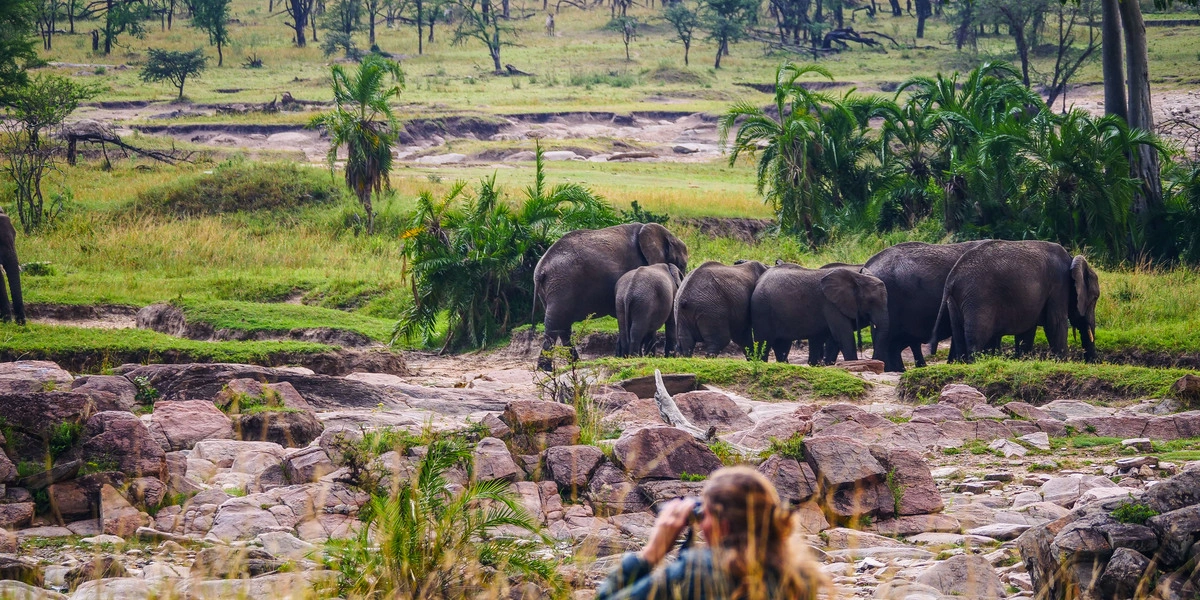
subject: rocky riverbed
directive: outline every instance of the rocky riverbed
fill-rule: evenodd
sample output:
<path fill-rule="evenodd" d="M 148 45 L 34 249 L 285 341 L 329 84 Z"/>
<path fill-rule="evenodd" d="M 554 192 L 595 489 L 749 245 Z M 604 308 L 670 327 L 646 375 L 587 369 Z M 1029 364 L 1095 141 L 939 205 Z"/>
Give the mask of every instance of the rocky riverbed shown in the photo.
<path fill-rule="evenodd" d="M 509 480 L 522 505 L 545 527 L 564 563 L 562 571 L 585 599 L 621 552 L 641 547 L 650 531 L 655 503 L 701 490 L 703 476 L 730 460 L 752 461 L 797 509 L 800 540 L 811 548 L 843 597 L 914 599 L 985 598 L 1195 598 L 1200 584 L 1200 462 L 1168 462 L 1152 455 L 1152 442 L 1200 437 L 1200 413 L 1169 397 L 1118 407 L 1064 398 L 1038 407 L 1014 401 L 997 407 L 970 386 L 948 385 L 934 404 L 915 406 L 894 400 L 894 379 L 855 365 L 874 388 L 862 401 L 765 402 L 698 385 L 685 374 L 667 378 L 674 403 L 690 424 L 712 433 L 707 442 L 664 422 L 651 380 L 590 385 L 595 415 L 579 415 L 573 406 L 552 401 L 555 387 L 526 361 L 497 355 L 446 359 L 413 354 L 403 372 L 318 375 L 307 369 L 218 364 L 125 365 L 106 375 L 75 376 L 51 362 L 0 362 L 0 412 L 4 449 L 0 459 L 0 593 L 22 598 L 301 597 L 331 574 L 320 566 L 323 543 L 356 534 L 366 497 L 349 476 L 343 443 L 373 431 L 455 432 L 473 443 L 474 478 Z M 411 472 L 420 459 L 420 447 L 376 455 L 372 463 L 393 477 Z M 592 445 L 580 444 L 581 424 L 609 434 Z M 1093 447 L 1064 441 L 1077 436 L 1119 438 Z"/>

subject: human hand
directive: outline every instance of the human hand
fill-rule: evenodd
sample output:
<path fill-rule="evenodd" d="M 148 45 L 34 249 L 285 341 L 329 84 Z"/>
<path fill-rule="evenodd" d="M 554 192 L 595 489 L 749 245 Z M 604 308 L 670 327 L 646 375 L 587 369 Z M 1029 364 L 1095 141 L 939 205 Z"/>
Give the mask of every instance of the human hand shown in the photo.
<path fill-rule="evenodd" d="M 675 499 L 666 503 L 659 513 L 647 544 L 640 553 L 642 558 L 654 566 L 663 559 L 674 545 L 680 533 L 689 523 L 696 503 L 696 499 Z"/>

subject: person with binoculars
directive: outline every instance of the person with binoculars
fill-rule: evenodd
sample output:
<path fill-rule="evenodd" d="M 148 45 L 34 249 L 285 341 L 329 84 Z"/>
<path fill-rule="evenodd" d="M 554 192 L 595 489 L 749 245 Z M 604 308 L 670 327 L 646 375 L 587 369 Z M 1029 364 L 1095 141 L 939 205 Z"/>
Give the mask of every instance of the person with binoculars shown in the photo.
<path fill-rule="evenodd" d="M 596 600 L 814 600 L 821 591 L 832 593 L 828 579 L 802 550 L 792 547 L 793 511 L 782 505 L 774 486 L 762 475 L 747 466 L 717 469 L 710 477 L 699 498 L 690 497 L 673 500 L 662 506 L 647 544 L 640 552 L 627 553 L 598 590 Z M 661 569 L 655 570 L 672 549 L 685 528 L 689 530 L 678 557 Z M 693 529 L 698 527 L 706 543 L 705 547 L 692 547 Z"/>

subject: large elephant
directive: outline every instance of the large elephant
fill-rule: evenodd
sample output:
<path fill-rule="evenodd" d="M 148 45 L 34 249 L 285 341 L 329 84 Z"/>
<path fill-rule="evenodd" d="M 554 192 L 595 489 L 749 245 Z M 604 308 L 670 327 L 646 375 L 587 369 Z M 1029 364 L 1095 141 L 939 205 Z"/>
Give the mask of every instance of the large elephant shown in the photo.
<path fill-rule="evenodd" d="M 616 288 L 616 315 L 619 330 L 616 353 L 618 357 L 652 354 L 656 331 L 665 325 L 664 356 L 673 356 L 676 344 L 676 327 L 673 308 L 675 295 L 683 275 L 675 264 L 655 264 L 637 268 L 623 275 L 618 281 Z"/>
<path fill-rule="evenodd" d="M 0 279 L 0 320 L 9 321 L 15 317 L 15 321 L 20 325 L 24 325 L 26 321 L 20 278 L 20 266 L 15 247 L 16 231 L 10 219 L 4 211 L 0 208 L 0 263 L 7 277 L 13 303 L 10 305 L 8 296 L 5 292 L 3 281 Z"/>
<path fill-rule="evenodd" d="M 1095 361 L 1095 308 L 1100 292 L 1098 277 L 1082 255 L 1072 257 L 1060 244 L 1040 241 L 988 241 L 963 254 L 947 276 L 937 323 L 949 318 L 954 345 L 960 349 L 959 357 L 969 362 L 978 351 L 998 348 L 1001 336 L 1016 335 L 1018 352 L 1028 345 L 1037 326 L 1043 327 L 1052 352 L 1059 358 L 1065 358 L 1069 327 L 1080 331 L 1086 361 Z"/>
<path fill-rule="evenodd" d="M 874 325 L 879 336 L 887 338 L 889 329 L 886 288 L 882 282 L 867 271 L 859 272 L 849 268 L 810 269 L 786 263 L 772 268 L 760 278 L 752 296 L 751 309 L 754 340 L 768 344 L 778 362 L 786 362 L 793 342 L 798 339 L 821 340 L 827 337 L 839 347 L 846 360 L 858 359 L 854 336 L 855 329 L 868 324 Z"/>
<path fill-rule="evenodd" d="M 617 282 L 625 273 L 642 266 L 661 263 L 672 264 L 686 273 L 688 254 L 686 245 L 661 225 L 633 223 L 594 230 L 578 230 L 570 232 L 554 243 L 540 259 L 534 270 L 534 309 L 539 301 L 545 308 L 543 350 L 550 350 L 556 341 L 569 346 L 572 325 L 591 316 L 615 316 L 615 291 Z M 539 360 L 539 368 L 550 368 L 550 361 L 543 355 Z"/>
<path fill-rule="evenodd" d="M 987 240 L 985 240 L 950 244 L 931 244 L 920 242 L 908 242 L 897 244 L 876 254 L 865 263 L 865 267 L 886 285 L 889 302 L 888 308 L 891 327 L 889 339 L 874 338 L 875 358 L 884 360 L 886 371 L 904 372 L 904 365 L 900 355 L 905 347 L 911 348 L 916 367 L 922 367 L 926 365 L 920 345 L 930 341 L 941 303 L 947 275 L 963 254 Z M 947 321 L 937 335 L 939 341 L 952 337 Z"/>
<path fill-rule="evenodd" d="M 702 344 L 706 355 L 713 358 L 733 341 L 748 352 L 753 348 L 750 313 L 750 300 L 758 280 L 769 268 L 759 261 L 740 261 L 732 266 L 713 261 L 709 261 L 702 264 L 685 278 L 676 296 L 675 311 L 679 353 L 683 356 L 691 356 L 697 344 Z"/>

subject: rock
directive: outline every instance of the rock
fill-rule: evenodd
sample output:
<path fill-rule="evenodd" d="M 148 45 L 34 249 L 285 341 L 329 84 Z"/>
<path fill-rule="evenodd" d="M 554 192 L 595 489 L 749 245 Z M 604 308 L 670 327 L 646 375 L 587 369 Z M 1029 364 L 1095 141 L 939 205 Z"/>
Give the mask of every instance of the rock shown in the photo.
<path fill-rule="evenodd" d="M 942 389 L 939 395 L 938 403 L 951 405 L 961 410 L 965 413 L 969 412 L 974 407 L 987 404 L 987 398 L 980 392 L 971 386 L 963 384 L 949 384 Z"/>
<path fill-rule="evenodd" d="M 15 554 L 18 552 L 19 540 L 17 534 L 6 529 L 0 529 L 0 553 L 7 554 Z"/>
<path fill-rule="evenodd" d="M 928 585 L 947 595 L 962 596 L 983 600 L 993 600 L 1007 598 L 1006 588 L 987 559 L 979 555 L 962 554 L 953 556 L 930 567 L 917 577 L 917 583 Z"/>
<path fill-rule="evenodd" d="M 249 477 L 240 479 L 247 484 L 246 489 L 252 492 L 258 492 L 285 485 L 283 462 L 284 451 L 276 446 L 251 449 L 238 454 L 231 466 L 231 475 L 243 474 Z"/>
<path fill-rule="evenodd" d="M 319 446 L 310 446 L 305 448 L 291 450 L 285 455 L 283 466 L 285 480 L 292 484 L 312 483 L 333 472 L 335 468 L 326 451 Z"/>
<path fill-rule="evenodd" d="M 810 499 L 817 493 L 819 486 L 816 476 L 807 462 L 801 463 L 792 458 L 781 456 L 777 454 L 770 457 L 760 465 L 757 470 L 773 483 L 782 501 L 794 505 L 802 503 Z"/>
<path fill-rule="evenodd" d="M 22 503 L 0 504 L 0 528 L 7 529 L 13 529 L 22 527 L 30 523 L 34 515 L 34 504 L 31 502 L 20 502 Z"/>
<path fill-rule="evenodd" d="M 1018 401 L 1005 404 L 1002 408 L 1005 412 L 1015 417 L 1035 422 L 1044 419 L 1052 418 L 1049 413 L 1039 408 L 1033 406 L 1027 403 Z"/>
<path fill-rule="evenodd" d="M 1155 558 L 1164 568 L 1172 569 L 1181 565 L 1187 561 L 1189 551 L 1200 536 L 1200 504 L 1171 511 L 1150 518 L 1147 523 L 1156 533 L 1160 545 Z"/>
<path fill-rule="evenodd" d="M 639 489 L 646 500 L 650 502 L 651 509 L 661 504 L 676 498 L 685 497 L 698 497 L 702 492 L 704 485 L 703 481 L 696 482 L 673 480 L 664 480 L 652 481 L 648 480 L 639 483 Z"/>
<path fill-rule="evenodd" d="M 940 512 L 944 505 L 936 484 L 928 467 L 918 452 L 905 448 L 887 448 L 880 446 L 870 446 L 870 452 L 880 463 L 887 473 L 886 482 L 893 497 L 897 516 L 907 516 Z"/>
<path fill-rule="evenodd" d="M 1181 473 L 1157 484 L 1149 488 L 1143 497 L 1143 501 L 1160 514 L 1180 509 L 1189 506 L 1200 504 L 1200 470 L 1186 470 Z"/>
<path fill-rule="evenodd" d="M 112 394 L 117 405 L 123 410 L 131 411 L 138 406 L 137 397 L 137 388 L 133 383 L 123 377 L 100 375 L 88 375 L 77 378 L 71 382 L 70 390 L 90 395 L 94 392 Z"/>
<path fill-rule="evenodd" d="M 70 569 L 66 574 L 64 579 L 69 591 L 75 591 L 85 582 L 101 579 L 126 577 L 130 576 L 123 564 L 115 557 L 108 555 L 100 555 Z"/>
<path fill-rule="evenodd" d="M 1023 457 L 1029 452 L 1025 447 L 1006 439 L 996 439 L 988 445 L 988 449 L 1000 451 L 1007 459 L 1013 456 Z"/>
<path fill-rule="evenodd" d="M 8 555 L 0 555 L 0 580 L 9 580 L 39 587 L 44 583 L 44 571 L 38 563 L 26 558 Z"/>
<path fill-rule="evenodd" d="M 1043 411 L 1057 419 L 1063 421 L 1074 418 L 1103 417 L 1112 415 L 1116 410 L 1109 408 L 1096 406 L 1085 402 L 1070 400 L 1055 400 L 1041 407 Z"/>
<path fill-rule="evenodd" d="M 898 579 L 883 584 L 878 587 L 872 597 L 876 600 L 952 600 L 953 597 L 944 595 L 936 588 L 926 585 Z"/>
<path fill-rule="evenodd" d="M 1110 500 L 1116 498 L 1126 498 L 1130 497 L 1130 489 L 1114 485 L 1113 487 L 1098 487 L 1090 489 L 1081 494 L 1074 506 L 1076 508 L 1081 507 L 1094 502 Z"/>
<path fill-rule="evenodd" d="M 946 421 L 964 421 L 965 417 L 962 410 L 950 405 L 944 404 L 933 404 L 914 407 L 913 414 L 914 420 L 936 423 L 942 423 Z"/>
<path fill-rule="evenodd" d="M 473 452 L 474 472 L 476 478 L 480 481 L 488 481 L 498 479 L 503 479 L 509 481 L 516 481 L 522 477 L 522 471 L 516 464 L 504 442 L 496 438 L 483 438 L 477 445 Z"/>
<path fill-rule="evenodd" d="M 208 460 L 220 468 L 230 468 L 238 455 L 248 451 L 266 451 L 283 457 L 284 451 L 283 447 L 276 443 L 232 440 L 206 440 L 197 443 L 190 458 Z"/>
<path fill-rule="evenodd" d="M 420 157 L 415 160 L 416 163 L 421 164 L 441 165 L 452 164 L 457 164 L 465 162 L 467 158 L 466 154 L 456 153 L 445 153 L 447 154 L 433 155 Z"/>
<path fill-rule="evenodd" d="M 1153 451 L 1152 443 L 1149 438 L 1129 438 L 1121 441 L 1121 447 L 1132 447 L 1141 452 L 1149 452 Z"/>
<path fill-rule="evenodd" d="M 116 470 L 133 477 L 145 476 L 166 479 L 167 475 L 165 452 L 138 418 L 130 412 L 107 411 L 96 413 L 86 422 L 86 440 L 82 446 L 83 456 L 98 462 L 112 462 L 106 470 Z"/>
<path fill-rule="evenodd" d="M 654 375 L 628 379 L 620 382 L 616 385 L 628 392 L 636 394 L 640 398 L 653 398 L 657 389 Z M 695 374 L 662 374 L 663 383 L 669 394 L 673 396 L 697 389 L 697 382 Z"/>
<path fill-rule="evenodd" d="M 889 536 L 906 536 L 926 532 L 952 532 L 956 533 L 962 531 L 962 525 L 958 519 L 946 514 L 929 514 L 925 515 L 915 515 L 875 521 L 869 529 L 876 533 Z"/>
<path fill-rule="evenodd" d="M 247 378 L 270 383 L 288 381 L 316 410 L 353 407 L 370 409 L 382 404 L 389 407 L 407 407 L 403 393 L 350 378 L 325 375 L 313 375 L 311 371 L 222 363 L 196 363 L 192 364 L 160 364 L 123 366 L 115 371 L 132 381 L 137 377 L 144 377 L 160 394 L 162 400 L 169 401 L 198 399 L 209 400 L 215 399 L 230 380 Z M 402 365 L 395 365 L 400 374 L 405 374 Z M 374 373 L 392 372 L 371 368 Z M 391 360 L 398 360 L 395 355 L 390 355 Z"/>
<path fill-rule="evenodd" d="M 969 535 L 974 535 L 991 538 L 997 540 L 1005 541 L 1015 539 L 1030 528 L 1030 524 L 1002 523 L 993 524 L 977 527 L 967 530 L 965 533 Z"/>
<path fill-rule="evenodd" d="M 1077 475 L 1051 478 L 1041 486 L 1040 491 L 1045 501 L 1066 507 L 1072 506 L 1084 492 L 1095 487 L 1118 487 L 1110 481 L 1102 477 L 1088 477 Z"/>
<path fill-rule="evenodd" d="M 133 535 L 139 527 L 147 525 L 149 521 L 148 517 L 134 507 L 114 488 L 110 485 L 104 484 L 100 492 L 100 507 L 102 530 L 106 534 L 124 537 Z"/>
<path fill-rule="evenodd" d="M 545 464 L 550 476 L 560 489 L 569 493 L 574 496 L 588 487 L 589 479 L 604 458 L 603 452 L 598 447 L 583 445 L 550 447 L 545 452 Z"/>
<path fill-rule="evenodd" d="M 295 561 L 312 559 L 320 554 L 320 547 L 301 540 L 289 533 L 283 532 L 269 532 L 260 534 L 254 539 L 262 545 L 264 550 L 274 557 L 279 557 Z"/>
<path fill-rule="evenodd" d="M 0 382 L 7 383 L 17 381 L 27 381 L 36 384 L 37 391 L 44 391 L 48 388 L 56 388 L 60 386 L 69 386 L 74 378 L 66 371 L 53 362 L 32 360 L 20 360 L 8 362 L 0 362 Z"/>
<path fill-rule="evenodd" d="M 220 579 L 258 576 L 278 570 L 283 563 L 266 550 L 257 548 L 239 548 L 217 545 L 199 551 L 191 567 L 192 577 L 218 578 Z"/>
<path fill-rule="evenodd" d="M 1178 379 L 1172 386 L 1171 390 L 1175 397 L 1181 400 L 1185 401 L 1194 406 L 1200 405 L 1200 376 L 1188 374 Z"/>
<path fill-rule="evenodd" d="M 1048 433 L 1042 432 L 1038 432 L 1020 436 L 1016 440 L 1024 442 L 1038 449 L 1047 451 L 1051 449 Z"/>
<path fill-rule="evenodd" d="M 314 586 L 330 584 L 333 573 L 329 571 L 303 571 L 301 572 L 264 575 L 250 579 L 201 580 L 193 579 L 181 585 L 180 593 L 184 600 L 204 600 L 230 598 L 241 600 L 307 600 L 312 598 Z"/>
<path fill-rule="evenodd" d="M 5 453 L 11 461 L 18 463 L 27 461 L 45 463 L 47 458 L 45 440 L 51 438 L 62 426 L 83 426 L 99 408 L 94 400 L 88 394 L 73 392 L 54 391 L 17 394 L 0 394 L 0 417 L 6 425 L 5 433 L 6 443 Z"/>
<path fill-rule="evenodd" d="M 173 597 L 173 591 L 168 584 L 152 586 L 147 580 L 128 577 L 117 577 L 83 582 L 70 597 L 70 600 L 155 600 L 156 598 Z"/>
<path fill-rule="evenodd" d="M 804 452 L 807 462 L 823 485 L 833 489 L 852 487 L 870 483 L 883 483 L 887 472 L 872 455 L 868 447 L 850 438 L 832 436 L 805 439 Z"/>
<path fill-rule="evenodd" d="M 830 557 L 844 561 L 857 561 L 862 559 L 871 558 L 888 561 L 893 560 L 928 560 L 934 558 L 934 554 L 928 551 L 905 546 L 899 547 L 869 547 L 851 548 L 840 550 L 834 550 L 827 553 Z"/>
<path fill-rule="evenodd" d="M 840 368 L 852 373 L 863 373 L 868 372 L 876 374 L 883 374 L 885 367 L 883 361 L 868 359 L 859 359 L 851 361 L 840 360 L 835 363 L 836 367 Z"/>
<path fill-rule="evenodd" d="M 607 515 L 646 511 L 649 506 L 633 481 L 614 465 L 606 463 L 596 469 L 589 485 L 589 497 L 597 514 Z"/>
<path fill-rule="evenodd" d="M 207 400 L 188 400 L 186 401 L 161 401 L 155 404 L 154 411 L 151 415 L 149 429 L 156 438 L 166 442 L 165 450 L 169 451 L 191 449 L 197 442 L 213 439 L 233 439 L 232 422 L 228 416 L 216 408 L 213 403 Z"/>
<path fill-rule="evenodd" d="M 697 390 L 677 395 L 673 397 L 683 415 L 694 425 L 705 430 L 714 426 L 719 434 L 751 428 L 755 423 L 746 414 L 727 394 L 705 390 Z"/>
<path fill-rule="evenodd" d="M 323 426 L 312 411 L 296 411 L 292 409 L 284 410 L 267 410 L 250 414 L 238 414 L 233 419 L 234 439 L 265 442 L 272 442 L 284 447 L 305 447 L 313 440 L 318 438 L 323 430 Z"/>
<path fill-rule="evenodd" d="M 67 600 L 65 595 L 24 583 L 20 581 L 8 580 L 2 580 L 0 583 L 0 598 L 7 600 Z"/>
<path fill-rule="evenodd" d="M 533 433 L 548 432 L 563 426 L 576 425 L 576 413 L 574 407 L 563 403 L 526 400 L 509 402 L 500 419 L 516 432 L 529 434 Z"/>
<path fill-rule="evenodd" d="M 678 479 L 685 473 L 695 475 L 706 475 L 722 466 L 720 459 L 706 446 L 684 431 L 671 427 L 647 427 L 624 435 L 613 445 L 613 458 L 633 479 L 655 478 Z"/>

